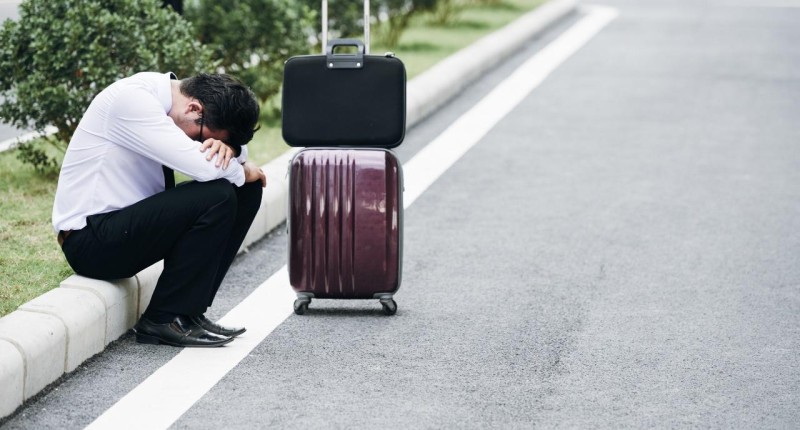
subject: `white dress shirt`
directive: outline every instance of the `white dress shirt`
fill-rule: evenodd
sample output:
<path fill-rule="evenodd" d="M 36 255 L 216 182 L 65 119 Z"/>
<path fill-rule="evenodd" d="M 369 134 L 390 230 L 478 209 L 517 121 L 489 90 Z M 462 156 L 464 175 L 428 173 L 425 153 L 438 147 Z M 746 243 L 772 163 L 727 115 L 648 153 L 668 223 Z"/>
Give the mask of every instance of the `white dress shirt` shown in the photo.
<path fill-rule="evenodd" d="M 215 160 L 207 161 L 205 153 L 200 152 L 201 143 L 190 139 L 168 116 L 172 106 L 171 73 L 144 72 L 115 82 L 95 97 L 80 122 L 68 146 L 60 173 L 52 215 L 54 231 L 80 229 L 86 226 L 86 217 L 124 208 L 164 190 L 165 186 L 162 164 L 183 173 L 195 180 L 202 182 L 223 178 L 238 186 L 243 185 L 245 180 L 243 167 L 234 161 L 225 169 L 215 166 Z M 243 162 L 246 155 L 244 146 L 237 161 Z"/>

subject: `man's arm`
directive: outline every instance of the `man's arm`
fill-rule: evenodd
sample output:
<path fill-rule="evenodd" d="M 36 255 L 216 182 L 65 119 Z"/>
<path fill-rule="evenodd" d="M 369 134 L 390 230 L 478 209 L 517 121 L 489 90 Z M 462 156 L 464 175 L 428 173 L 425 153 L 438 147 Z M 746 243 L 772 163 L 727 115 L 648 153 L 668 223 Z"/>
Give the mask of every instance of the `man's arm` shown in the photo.
<path fill-rule="evenodd" d="M 242 158 L 242 154 L 246 154 L 245 147 L 241 147 L 241 154 L 237 157 L 235 149 L 230 145 L 220 140 L 209 138 L 202 143 L 199 151 L 205 153 L 207 161 L 210 161 L 216 157 L 215 166 L 227 169 L 231 159 L 238 160 L 240 165 L 246 160 L 246 156 Z"/>
<path fill-rule="evenodd" d="M 207 139 L 201 146 L 200 151 L 205 153 L 208 149 L 206 160 L 211 161 L 216 154 L 217 157 L 216 166 L 226 169 L 231 159 L 232 158 L 244 167 L 245 183 L 259 181 L 262 183 L 262 187 L 266 187 L 267 183 L 267 179 L 263 170 L 253 163 L 246 161 L 247 155 L 247 147 L 241 147 L 241 152 L 237 158 L 233 156 L 234 151 L 227 143 L 214 139 Z"/>
<path fill-rule="evenodd" d="M 224 178 L 240 187 L 245 181 L 244 167 L 237 163 L 230 163 L 226 170 L 208 161 L 200 149 L 202 144 L 191 139 L 167 116 L 159 102 L 145 89 L 126 89 L 123 94 L 118 95 L 109 110 L 110 117 L 107 122 L 107 132 L 111 140 L 117 144 L 185 174 L 195 180 L 202 182 Z"/>

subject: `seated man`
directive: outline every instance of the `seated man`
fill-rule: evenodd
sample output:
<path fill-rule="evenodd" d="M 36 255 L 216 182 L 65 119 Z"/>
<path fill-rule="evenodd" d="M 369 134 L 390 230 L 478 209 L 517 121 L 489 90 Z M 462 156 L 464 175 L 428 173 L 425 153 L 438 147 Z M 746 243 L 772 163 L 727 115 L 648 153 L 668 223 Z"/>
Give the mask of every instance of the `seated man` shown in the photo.
<path fill-rule="evenodd" d="M 163 258 L 164 267 L 147 308 L 134 328 L 138 342 L 179 346 L 207 347 L 225 345 L 246 329 L 220 326 L 204 317 L 259 208 L 266 176 L 258 166 L 246 160 L 246 144 L 252 139 L 259 117 L 259 106 L 252 92 L 240 82 L 228 76 L 203 74 L 180 81 L 172 74 L 145 72 L 115 82 L 95 97 L 79 124 L 66 152 L 59 178 L 52 215 L 52 222 L 66 259 L 77 274 L 96 279 L 128 278 Z M 182 172 L 195 180 L 175 187 L 172 169 Z"/>

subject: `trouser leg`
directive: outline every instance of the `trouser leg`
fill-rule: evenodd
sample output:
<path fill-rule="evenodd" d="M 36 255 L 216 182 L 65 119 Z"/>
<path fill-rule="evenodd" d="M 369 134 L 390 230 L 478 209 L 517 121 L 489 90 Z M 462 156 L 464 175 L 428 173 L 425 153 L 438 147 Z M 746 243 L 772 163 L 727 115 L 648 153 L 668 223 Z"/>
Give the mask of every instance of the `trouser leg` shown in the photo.
<path fill-rule="evenodd" d="M 87 227 L 72 234 L 64 244 L 64 253 L 76 273 L 89 277 L 104 279 L 130 277 L 157 261 L 164 259 L 164 269 L 154 291 L 148 311 L 188 315 L 198 315 L 204 312 L 220 283 L 217 279 L 224 260 L 223 276 L 231 262 L 227 250 L 238 240 L 240 245 L 242 241 L 232 237 L 238 219 L 237 210 L 239 205 L 236 188 L 223 179 L 204 183 L 193 182 L 158 194 L 121 210 L 89 217 Z"/>
<path fill-rule="evenodd" d="M 237 205 L 235 221 L 230 234 L 229 238 L 222 255 L 222 259 L 218 268 L 212 289 L 208 299 L 207 306 L 211 306 L 215 296 L 223 280 L 246 236 L 260 207 L 263 193 L 263 189 L 259 180 L 255 182 L 247 183 L 240 187 L 235 188 Z"/>

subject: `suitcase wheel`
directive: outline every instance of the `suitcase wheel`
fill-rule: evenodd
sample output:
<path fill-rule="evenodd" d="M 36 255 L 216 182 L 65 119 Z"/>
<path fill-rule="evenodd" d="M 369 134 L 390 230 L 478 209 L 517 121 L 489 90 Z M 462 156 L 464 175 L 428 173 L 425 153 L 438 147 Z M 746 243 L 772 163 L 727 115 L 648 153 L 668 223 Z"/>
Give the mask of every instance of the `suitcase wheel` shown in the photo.
<path fill-rule="evenodd" d="M 395 314 L 397 310 L 397 305 L 396 303 L 393 299 L 390 298 L 386 299 L 381 299 L 380 302 L 383 308 L 383 310 L 385 314 L 390 316 Z"/>
<path fill-rule="evenodd" d="M 299 298 L 295 300 L 294 305 L 294 313 L 298 315 L 303 315 L 308 309 L 311 299 L 304 297 L 303 298 Z"/>
<path fill-rule="evenodd" d="M 294 313 L 298 315 L 303 315 L 308 309 L 311 299 L 310 297 L 298 297 L 294 302 Z M 391 298 L 383 298 L 379 300 L 382 306 L 384 313 L 389 316 L 394 315 L 397 311 L 397 305 L 395 301 Z"/>

